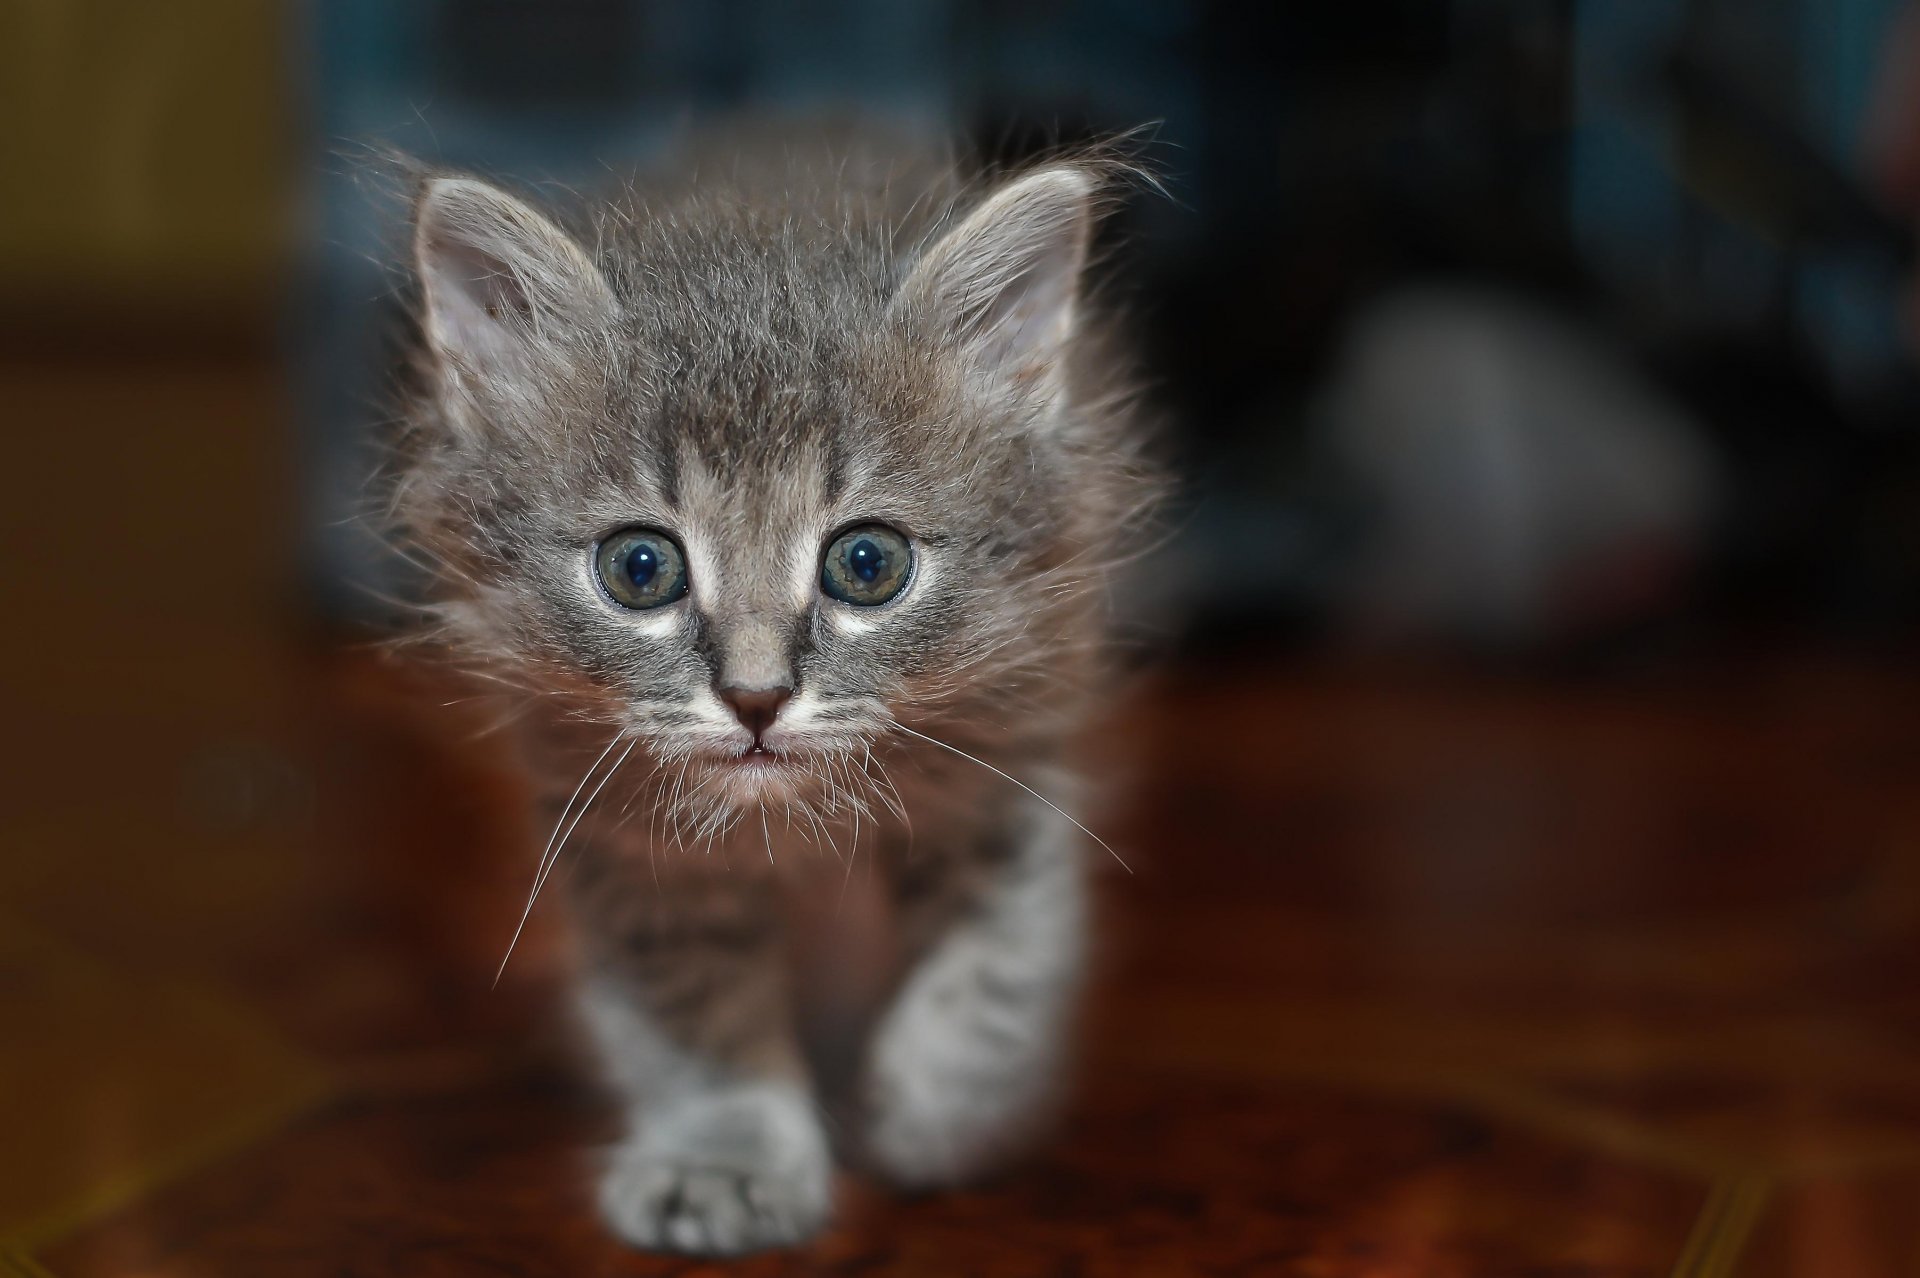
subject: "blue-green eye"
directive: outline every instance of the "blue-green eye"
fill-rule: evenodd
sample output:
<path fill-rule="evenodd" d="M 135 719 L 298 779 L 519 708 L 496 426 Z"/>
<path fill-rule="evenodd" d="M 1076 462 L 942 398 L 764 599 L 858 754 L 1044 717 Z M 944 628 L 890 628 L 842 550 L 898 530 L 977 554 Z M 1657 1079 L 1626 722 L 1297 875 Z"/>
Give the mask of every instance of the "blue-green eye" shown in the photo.
<path fill-rule="evenodd" d="M 830 597 L 852 605 L 870 607 L 886 603 L 900 593 L 909 579 L 913 561 L 912 548 L 903 534 L 885 525 L 867 524 L 844 531 L 828 548 L 822 564 L 821 587 Z"/>
<path fill-rule="evenodd" d="M 618 603 L 630 609 L 650 609 L 672 603 L 687 594 L 687 572 L 684 557 L 677 543 L 666 533 L 635 527 L 614 533 L 601 542 L 595 554 L 596 572 L 605 590 Z"/>

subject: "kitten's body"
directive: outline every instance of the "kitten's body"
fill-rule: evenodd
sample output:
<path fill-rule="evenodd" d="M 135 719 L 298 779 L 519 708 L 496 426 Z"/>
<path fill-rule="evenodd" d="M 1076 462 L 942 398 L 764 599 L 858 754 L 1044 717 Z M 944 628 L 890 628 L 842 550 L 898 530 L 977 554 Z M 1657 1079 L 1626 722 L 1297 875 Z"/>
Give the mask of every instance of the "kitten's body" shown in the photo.
<path fill-rule="evenodd" d="M 905 1185 L 942 1184 L 983 1169 L 1027 1134 L 1056 1077 L 1084 948 L 1083 837 L 1051 801 L 1069 797 L 1054 758 L 1098 683 L 1099 585 L 1144 497 L 1121 379 L 1077 296 L 1102 165 L 1071 160 L 970 189 L 941 164 L 854 147 L 830 156 L 776 150 L 772 159 L 706 158 L 695 175 L 551 218 L 477 180 L 439 177 L 424 184 L 415 220 L 425 355 L 396 505 L 403 528 L 443 571 L 442 633 L 456 653 L 531 697 L 529 750 L 578 870 L 566 881 L 585 956 L 581 1003 L 611 1078 L 632 1104 L 631 1133 L 601 1181 L 605 1217 L 638 1244 L 723 1253 L 803 1239 L 826 1219 L 832 1161 L 796 1028 L 784 925 L 795 876 L 834 883 L 868 863 L 893 904 L 898 971 L 863 1055 L 848 1152 Z M 595 582 L 596 544 L 623 528 L 665 530 L 685 552 L 687 596 L 645 612 L 622 609 Z M 840 529 L 876 522 L 913 544 L 912 579 L 884 606 L 856 607 L 821 594 L 821 552 Z M 741 689 L 784 697 L 770 728 L 728 712 Z"/>

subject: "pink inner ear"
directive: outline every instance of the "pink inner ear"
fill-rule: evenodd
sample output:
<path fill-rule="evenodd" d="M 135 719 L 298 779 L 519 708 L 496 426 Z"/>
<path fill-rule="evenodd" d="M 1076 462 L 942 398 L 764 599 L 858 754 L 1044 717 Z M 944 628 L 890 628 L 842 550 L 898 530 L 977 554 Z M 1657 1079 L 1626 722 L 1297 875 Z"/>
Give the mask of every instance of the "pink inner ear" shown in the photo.
<path fill-rule="evenodd" d="M 469 282 L 469 287 L 479 299 L 488 318 L 498 321 L 510 313 L 526 320 L 531 314 L 531 305 L 524 291 L 509 272 L 495 271 L 473 277 Z"/>
<path fill-rule="evenodd" d="M 978 320 L 975 340 L 1015 379 L 1025 381 L 1044 374 L 1069 332 L 1077 264 L 1070 262 L 1047 262 L 1043 259 L 1011 277 Z"/>
<path fill-rule="evenodd" d="M 534 317 L 531 297 L 511 269 L 496 257 L 470 245 L 428 241 L 423 268 L 435 342 L 443 352 L 470 363 L 499 364 L 512 359 L 530 331 Z"/>
<path fill-rule="evenodd" d="M 511 315 L 524 320 L 531 318 L 531 299 L 511 270 L 498 258 L 475 247 L 436 239 L 427 244 L 429 283 L 434 304 L 450 321 L 463 312 L 466 319 L 500 321 Z"/>
<path fill-rule="evenodd" d="M 1072 330 L 1079 275 L 1084 264 L 1090 216 L 1088 178 L 1074 171 L 1048 171 L 1028 176 L 988 200 L 928 254 L 908 286 L 910 293 L 946 315 L 956 335 L 972 346 L 983 364 L 1000 377 L 1026 385 L 1053 369 Z"/>

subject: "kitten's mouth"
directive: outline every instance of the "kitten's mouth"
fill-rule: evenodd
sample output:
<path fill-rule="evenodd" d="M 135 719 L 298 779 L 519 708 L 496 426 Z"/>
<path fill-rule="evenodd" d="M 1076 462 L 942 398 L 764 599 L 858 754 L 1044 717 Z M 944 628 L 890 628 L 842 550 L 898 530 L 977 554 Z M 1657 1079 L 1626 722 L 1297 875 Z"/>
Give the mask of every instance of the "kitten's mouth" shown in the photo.
<path fill-rule="evenodd" d="M 749 782 L 769 782 L 798 775 L 802 770 L 792 752 L 756 743 L 742 750 L 710 755 L 711 766 L 721 772 Z"/>
<path fill-rule="evenodd" d="M 807 771 L 787 752 L 756 745 L 738 753 L 709 756 L 710 765 L 720 782 L 722 791 L 738 803 L 760 803 L 783 798 L 791 799 L 806 786 Z"/>

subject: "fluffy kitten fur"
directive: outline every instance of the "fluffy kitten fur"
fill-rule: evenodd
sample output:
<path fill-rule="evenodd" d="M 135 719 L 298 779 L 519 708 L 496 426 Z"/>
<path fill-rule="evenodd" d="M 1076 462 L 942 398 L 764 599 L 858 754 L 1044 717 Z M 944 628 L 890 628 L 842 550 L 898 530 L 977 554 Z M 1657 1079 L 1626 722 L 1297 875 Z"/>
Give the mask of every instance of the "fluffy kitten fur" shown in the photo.
<path fill-rule="evenodd" d="M 1065 158 L 973 183 L 925 156 L 850 147 L 831 154 L 744 149 L 610 198 L 547 207 L 470 176 L 439 174 L 420 181 L 413 220 L 422 351 L 394 501 L 401 540 L 429 557 L 441 578 L 437 633 L 461 660 L 527 697 L 528 751 L 578 871 L 565 879 L 584 958 L 579 1001 L 610 1078 L 630 1105 L 630 1133 L 603 1173 L 598 1200 L 612 1229 L 639 1246 L 721 1254 L 795 1242 L 818 1230 L 829 1213 L 832 1155 L 796 1030 L 783 921 L 796 879 L 851 873 L 845 858 L 872 856 L 893 904 L 901 969 L 865 1046 L 846 1152 L 902 1185 L 936 1186 L 975 1174 L 1014 1150 L 1046 1110 L 1084 957 L 1086 840 L 1070 819 L 1024 787 L 1067 801 L 1057 750 L 1100 685 L 1101 583 L 1130 546 L 1147 496 L 1125 377 L 1088 309 L 1081 281 L 1094 222 L 1118 169 L 1096 155 Z M 871 521 L 901 529 L 916 551 L 911 583 L 885 607 L 858 609 L 821 593 L 821 553 L 840 529 Z M 597 541 L 631 525 L 669 531 L 685 549 L 691 593 L 652 612 L 622 609 L 595 583 Z M 792 689 L 754 765 L 740 762 L 755 739 L 715 693 L 720 687 Z"/>

